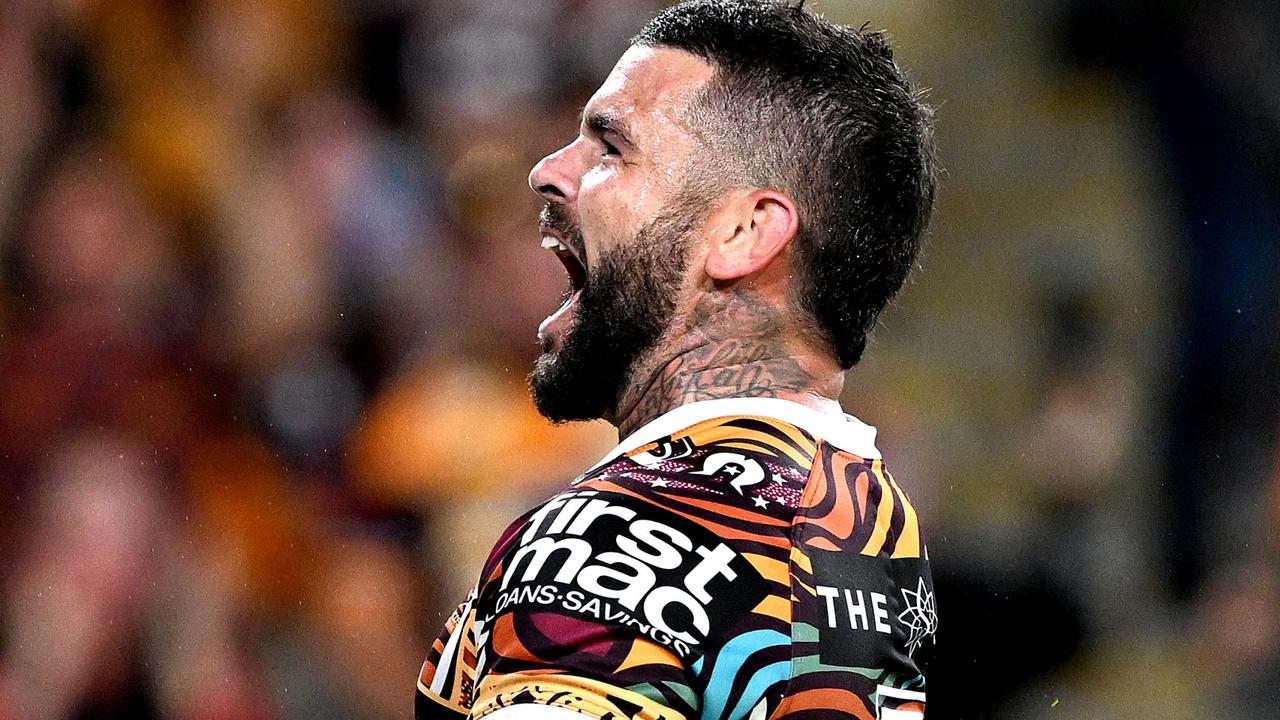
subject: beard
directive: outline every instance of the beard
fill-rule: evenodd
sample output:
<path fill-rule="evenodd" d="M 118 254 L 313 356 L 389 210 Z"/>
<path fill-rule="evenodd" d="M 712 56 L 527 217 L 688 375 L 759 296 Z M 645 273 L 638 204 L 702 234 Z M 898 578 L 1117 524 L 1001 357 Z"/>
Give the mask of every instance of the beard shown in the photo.
<path fill-rule="evenodd" d="M 545 346 L 530 377 L 533 400 L 539 412 L 553 422 L 612 418 L 636 363 L 657 344 L 675 314 L 678 295 L 688 264 L 688 254 L 700 215 L 706 204 L 686 198 L 676 203 L 674 208 L 650 219 L 637 232 L 634 239 L 603 254 L 594 268 L 588 269 L 588 276 L 577 301 L 572 322 L 557 351 Z"/>

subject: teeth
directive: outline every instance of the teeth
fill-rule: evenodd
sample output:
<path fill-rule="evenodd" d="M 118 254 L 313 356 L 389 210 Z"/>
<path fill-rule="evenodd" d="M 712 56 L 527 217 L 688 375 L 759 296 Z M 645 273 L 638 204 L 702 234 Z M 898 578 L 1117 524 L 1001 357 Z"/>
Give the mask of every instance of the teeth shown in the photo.
<path fill-rule="evenodd" d="M 569 248 L 565 244 L 553 236 L 543 235 L 541 243 L 541 247 L 547 249 L 568 252 Z"/>

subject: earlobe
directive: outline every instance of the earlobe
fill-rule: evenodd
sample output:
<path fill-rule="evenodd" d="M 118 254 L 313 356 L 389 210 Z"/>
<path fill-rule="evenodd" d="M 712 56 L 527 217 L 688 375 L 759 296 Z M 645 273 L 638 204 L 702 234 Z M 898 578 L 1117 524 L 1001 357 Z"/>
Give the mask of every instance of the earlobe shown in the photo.
<path fill-rule="evenodd" d="M 784 193 L 772 190 L 757 189 L 746 193 L 721 209 L 726 215 L 712 235 L 705 265 L 707 275 L 718 282 L 731 281 L 754 274 L 767 267 L 781 253 L 794 237 L 798 227 L 798 213 L 794 202 Z"/>

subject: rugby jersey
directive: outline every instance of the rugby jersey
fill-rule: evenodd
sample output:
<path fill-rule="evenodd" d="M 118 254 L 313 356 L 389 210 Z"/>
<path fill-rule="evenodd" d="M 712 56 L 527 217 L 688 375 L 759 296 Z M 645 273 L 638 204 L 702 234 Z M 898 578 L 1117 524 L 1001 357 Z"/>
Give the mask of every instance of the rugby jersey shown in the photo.
<path fill-rule="evenodd" d="M 497 541 L 470 597 L 454 612 L 421 669 L 415 703 L 416 720 L 482 718 L 505 707 L 527 704 L 561 707 L 604 720 L 847 720 L 919 720 L 927 700 L 924 672 L 938 623 L 920 518 L 874 446 L 875 429 L 847 416 L 838 419 L 785 400 L 735 398 L 694 403 L 675 409 L 638 430 L 572 484 L 514 522 Z"/>

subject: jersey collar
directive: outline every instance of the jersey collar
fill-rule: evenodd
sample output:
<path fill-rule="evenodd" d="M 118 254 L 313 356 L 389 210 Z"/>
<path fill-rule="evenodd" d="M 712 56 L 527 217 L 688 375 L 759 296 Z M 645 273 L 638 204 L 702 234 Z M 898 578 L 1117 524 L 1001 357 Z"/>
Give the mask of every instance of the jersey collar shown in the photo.
<path fill-rule="evenodd" d="M 677 407 L 642 426 L 624 439 L 593 467 L 600 467 L 617 458 L 647 444 L 671 435 L 698 423 L 717 418 L 746 416 L 773 419 L 790 424 L 831 445 L 865 459 L 881 459 L 881 454 L 875 445 L 876 429 L 847 414 L 840 417 L 822 413 L 793 401 L 775 398 L 726 398 L 694 402 Z"/>

